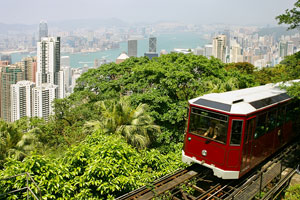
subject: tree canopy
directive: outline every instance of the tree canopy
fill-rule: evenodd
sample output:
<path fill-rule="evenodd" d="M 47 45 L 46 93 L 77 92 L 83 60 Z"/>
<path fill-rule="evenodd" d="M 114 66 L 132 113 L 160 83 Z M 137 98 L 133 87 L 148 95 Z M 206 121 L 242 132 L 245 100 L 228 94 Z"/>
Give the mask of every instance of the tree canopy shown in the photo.
<path fill-rule="evenodd" d="M 285 24 L 289 25 L 289 28 L 287 29 L 292 29 L 299 28 L 300 22 L 300 9 L 299 11 L 300 5 L 300 0 L 297 0 L 294 4 L 294 8 L 290 9 L 286 9 L 285 13 L 280 15 L 275 18 L 280 21 L 278 23 L 280 24 Z"/>

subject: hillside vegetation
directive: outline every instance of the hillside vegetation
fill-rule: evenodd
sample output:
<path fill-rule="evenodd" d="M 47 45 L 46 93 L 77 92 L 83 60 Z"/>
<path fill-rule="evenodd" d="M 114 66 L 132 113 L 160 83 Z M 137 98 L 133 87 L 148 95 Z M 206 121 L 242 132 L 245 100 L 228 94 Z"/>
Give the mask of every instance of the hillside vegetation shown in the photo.
<path fill-rule="evenodd" d="M 188 100 L 207 93 L 228 91 L 243 88 L 274 82 L 284 81 L 300 77 L 300 53 L 288 57 L 279 65 L 275 67 L 256 70 L 253 65 L 246 63 L 225 64 L 214 58 L 208 59 L 202 56 L 171 53 L 151 60 L 144 57 L 138 58 L 131 58 L 120 64 L 110 63 L 84 73 L 77 81 L 77 86 L 74 93 L 67 98 L 55 100 L 54 105 L 55 113 L 48 122 L 35 118 L 24 118 L 13 123 L 0 121 L 0 178 L 6 177 L 25 172 L 29 172 L 41 189 L 43 199 L 112 199 L 148 183 L 160 177 L 185 166 L 181 161 L 181 153 L 183 137 L 186 125 Z M 14 180 L 0 181 L 0 194 L 25 185 L 26 179 L 21 177 Z M 292 95 L 299 96 L 299 85 L 295 85 L 289 89 Z M 25 198 L 26 193 L 9 196 L 8 199 L 20 199 Z M 31 187 L 37 192 L 35 186 L 31 183 Z"/>

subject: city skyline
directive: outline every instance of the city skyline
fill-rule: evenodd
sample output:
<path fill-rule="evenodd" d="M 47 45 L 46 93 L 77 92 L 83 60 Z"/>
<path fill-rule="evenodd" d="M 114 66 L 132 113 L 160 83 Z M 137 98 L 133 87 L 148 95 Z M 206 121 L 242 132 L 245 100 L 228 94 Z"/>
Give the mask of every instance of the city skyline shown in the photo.
<path fill-rule="evenodd" d="M 178 21 L 186 23 L 203 24 L 221 23 L 232 24 L 238 24 L 273 25 L 277 24 L 275 17 L 288 9 L 292 8 L 296 0 L 269 0 L 261 1 L 257 0 L 247 1 L 234 0 L 222 1 L 215 0 L 207 1 L 194 1 L 196 0 L 180 1 L 176 0 L 170 1 L 162 1 L 154 0 L 149 3 L 141 1 L 133 0 L 124 1 L 120 0 L 104 1 L 88 0 L 84 1 L 80 0 L 73 1 L 69 0 L 61 1 L 54 0 L 50 1 L 40 1 L 34 0 L 22 1 L 12 0 L 2 2 L 2 7 L 4 8 L 0 14 L 0 23 L 11 24 L 37 24 L 43 19 L 50 23 L 67 20 L 84 19 L 107 19 L 116 18 L 131 23 L 146 22 L 151 23 L 161 21 Z M 27 11 L 32 9 L 32 13 Z"/>

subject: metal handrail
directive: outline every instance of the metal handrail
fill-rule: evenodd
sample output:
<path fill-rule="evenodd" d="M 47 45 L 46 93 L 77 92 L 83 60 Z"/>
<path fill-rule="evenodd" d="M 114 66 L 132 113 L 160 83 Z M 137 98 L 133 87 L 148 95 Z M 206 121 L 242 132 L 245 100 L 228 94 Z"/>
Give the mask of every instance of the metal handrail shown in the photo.
<path fill-rule="evenodd" d="M 5 193 L 4 194 L 0 194 L 0 198 L 2 198 L 8 195 L 19 192 L 26 190 L 27 192 L 27 200 L 29 197 L 29 192 L 30 192 L 32 196 L 33 196 L 35 200 L 38 200 L 42 198 L 41 191 L 37 184 L 35 182 L 31 175 L 27 172 L 19 174 L 13 176 L 2 178 L 1 177 L 0 181 L 8 180 L 19 176 L 26 176 L 26 187 L 25 187 L 18 189 L 13 190 Z M 38 190 L 39 194 L 39 199 L 37 196 L 32 190 L 29 186 L 29 178 L 31 181 Z"/>

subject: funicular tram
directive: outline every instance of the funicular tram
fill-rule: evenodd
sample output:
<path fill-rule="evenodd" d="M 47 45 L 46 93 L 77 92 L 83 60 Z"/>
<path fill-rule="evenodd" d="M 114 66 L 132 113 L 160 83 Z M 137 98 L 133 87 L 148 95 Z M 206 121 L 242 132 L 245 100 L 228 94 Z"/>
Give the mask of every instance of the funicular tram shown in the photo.
<path fill-rule="evenodd" d="M 288 142 L 293 138 L 292 126 L 294 105 L 290 96 L 286 94 L 286 91 L 274 84 L 267 85 L 244 89 L 222 93 L 217 93 L 209 94 L 193 99 L 189 101 L 189 116 L 187 130 L 185 136 L 182 154 L 182 161 L 188 163 L 197 163 L 205 166 L 211 168 L 216 176 L 225 179 L 237 179 L 245 174 Z"/>

